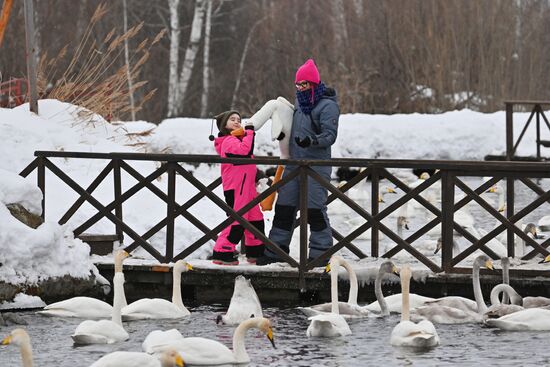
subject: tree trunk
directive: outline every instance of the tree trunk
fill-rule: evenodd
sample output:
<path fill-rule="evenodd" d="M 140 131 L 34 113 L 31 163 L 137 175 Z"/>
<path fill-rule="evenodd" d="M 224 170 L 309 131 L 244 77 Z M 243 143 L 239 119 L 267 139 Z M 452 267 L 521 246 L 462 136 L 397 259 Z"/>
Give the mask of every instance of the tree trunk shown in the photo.
<path fill-rule="evenodd" d="M 167 98 L 168 102 L 167 111 L 167 116 L 172 117 L 177 115 L 178 87 L 179 46 L 180 36 L 179 15 L 178 11 L 179 7 L 179 0 L 168 0 L 170 13 L 170 42 L 169 65 L 168 95 Z"/>
<path fill-rule="evenodd" d="M 125 58 L 127 79 L 129 94 L 131 113 L 131 117 L 132 121 L 136 121 L 135 110 L 135 106 L 133 90 L 133 84 L 131 74 L 131 70 L 129 58 L 129 54 L 128 37 L 126 37 L 124 41 L 124 54 Z M 128 30 L 127 11 L 127 1 L 123 0 L 123 13 L 124 33 L 126 34 Z"/>
<path fill-rule="evenodd" d="M 177 106 L 175 106 L 177 112 L 180 113 L 183 111 L 183 106 L 191 78 L 194 65 L 202 36 L 202 28 L 205 11 L 205 0 L 196 0 L 194 13 L 189 41 L 186 50 L 182 67 L 180 74 L 178 86 L 178 93 L 176 101 Z"/>
<path fill-rule="evenodd" d="M 212 9 L 212 0 L 206 0 L 207 2 L 206 14 L 205 27 L 204 44 L 203 55 L 203 87 L 201 99 L 201 108 L 200 117 L 206 117 L 208 112 L 209 86 L 210 64 L 209 60 L 210 42 L 211 25 Z"/>

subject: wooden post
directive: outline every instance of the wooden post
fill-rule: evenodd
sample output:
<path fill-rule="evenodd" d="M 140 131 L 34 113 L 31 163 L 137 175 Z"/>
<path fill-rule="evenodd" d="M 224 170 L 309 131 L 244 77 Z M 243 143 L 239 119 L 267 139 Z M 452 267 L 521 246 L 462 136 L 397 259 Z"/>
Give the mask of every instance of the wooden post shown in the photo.
<path fill-rule="evenodd" d="M 114 189 L 114 197 L 115 201 L 119 201 L 121 197 L 121 178 L 120 159 L 114 159 L 113 162 Z M 122 201 L 116 205 L 115 212 L 115 216 L 122 221 L 123 221 Z M 124 236 L 123 231 L 120 225 L 116 224 L 116 232 L 119 243 L 122 244 Z"/>
<path fill-rule="evenodd" d="M 540 130 L 540 114 L 542 110 L 542 106 L 538 104 L 534 106 L 536 113 L 536 134 L 537 154 L 537 160 L 540 161 L 541 159 L 541 146 L 540 139 L 541 141 Z"/>
<path fill-rule="evenodd" d="M 372 166 L 371 175 L 371 214 L 374 218 L 379 212 L 379 173 L 378 169 L 374 166 Z M 379 227 L 377 223 L 373 223 L 371 229 L 371 257 L 379 257 Z"/>
<path fill-rule="evenodd" d="M 41 216 L 44 221 L 45 219 L 45 194 L 46 196 L 45 189 L 45 164 L 44 162 L 45 158 L 43 157 L 38 157 L 37 172 L 37 185 L 41 191 L 43 196 L 42 201 L 42 212 Z"/>
<path fill-rule="evenodd" d="M 509 102 L 505 102 L 506 110 L 506 160 L 511 161 L 513 157 L 513 145 L 514 147 L 513 140 L 513 104 Z"/>
<path fill-rule="evenodd" d="M 24 10 L 26 34 L 26 47 L 27 69 L 27 74 L 28 88 L 30 111 L 38 114 L 38 105 L 37 82 L 36 57 L 35 36 L 34 19 L 33 0 L 24 0 Z"/>
<path fill-rule="evenodd" d="M 307 270 L 307 261 L 308 239 L 307 233 L 308 219 L 307 211 L 308 203 L 308 180 L 309 178 L 306 171 L 307 166 L 301 165 L 299 166 L 300 172 L 299 176 L 300 182 L 300 232 L 300 254 L 299 277 L 299 285 L 301 292 L 306 292 L 305 273 Z"/>
<path fill-rule="evenodd" d="M 506 216 L 509 220 L 514 214 L 514 209 L 515 191 L 514 178 L 509 176 L 506 179 Z M 515 257 L 515 237 L 514 233 L 511 229 L 507 229 L 507 247 L 508 257 Z"/>
<path fill-rule="evenodd" d="M 166 248 L 165 261 L 168 262 L 172 261 L 173 257 L 174 239 L 174 235 L 175 219 L 174 215 L 175 211 L 175 190 L 176 178 L 175 163 L 169 162 L 167 171 L 168 175 L 167 192 L 168 197 L 167 208 L 167 219 L 166 242 Z"/>
<path fill-rule="evenodd" d="M 442 242 L 442 264 L 441 266 L 444 272 L 449 273 L 452 267 L 453 251 L 454 201 L 454 176 L 449 170 L 442 173 L 441 185 L 442 199 L 442 216 L 441 220 Z"/>

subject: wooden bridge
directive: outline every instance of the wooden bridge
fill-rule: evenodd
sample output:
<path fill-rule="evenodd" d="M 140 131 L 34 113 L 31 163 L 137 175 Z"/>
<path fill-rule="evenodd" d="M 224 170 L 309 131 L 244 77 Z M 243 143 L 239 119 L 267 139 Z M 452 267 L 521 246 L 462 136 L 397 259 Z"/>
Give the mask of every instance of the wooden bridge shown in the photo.
<path fill-rule="evenodd" d="M 514 234 L 524 241 L 530 248 L 522 259 L 531 259 L 537 255 L 549 255 L 550 238 L 539 244 L 514 224 L 550 200 L 550 193 L 539 186 L 532 179 L 550 178 L 550 164 L 541 162 L 494 162 L 415 160 L 348 159 L 314 160 L 282 160 L 271 157 L 257 157 L 254 162 L 259 165 L 290 165 L 298 167 L 290 175 L 268 188 L 237 213 L 212 191 L 221 184 L 221 177 L 205 184 L 196 178 L 183 164 L 250 163 L 245 159 L 200 155 L 121 153 L 100 153 L 37 151 L 35 160 L 20 173 L 24 178 L 36 170 L 38 186 L 44 194 L 42 217 L 47 216 L 46 190 L 46 174 L 55 175 L 79 196 L 61 217 L 54 219 L 61 224 L 65 224 L 86 201 L 98 211 L 74 230 L 75 236 L 82 236 L 84 232 L 104 217 L 114 224 L 113 238 L 117 238 L 130 253 L 140 247 L 160 262 L 166 263 L 187 257 L 210 241 L 215 241 L 219 232 L 233 221 L 237 221 L 261 240 L 286 262 L 298 270 L 299 289 L 306 290 L 306 276 L 310 270 L 341 249 L 346 248 L 360 259 L 367 256 L 354 242 L 364 231 L 371 230 L 370 256 L 391 258 L 401 251 L 405 251 L 435 273 L 462 273 L 470 271 L 457 265 L 478 249 L 496 260 L 499 256 L 487 246 L 488 242 L 506 230 L 508 256 L 514 256 Z M 295 225 L 300 229 L 300 255 L 298 261 L 278 248 L 273 242 L 243 218 L 242 214 L 296 177 L 300 178 L 301 193 L 299 205 L 300 216 Z M 307 257 L 308 238 L 307 233 L 307 179 L 317 181 L 329 190 L 328 204 L 339 199 L 365 222 L 349 233 L 341 233 L 332 227 L 335 245 L 310 262 Z M 124 220 L 122 204 L 142 189 L 148 189 L 166 205 L 166 216 L 144 233 L 139 234 Z M 406 238 L 402 238 L 381 221 L 410 200 L 415 200 L 433 214 L 434 218 Z M 456 222 L 454 213 L 472 201 L 477 203 L 489 215 L 501 223 L 485 235 L 478 238 Z M 59 158 L 70 160 L 102 160 L 106 162 L 105 167 L 85 189 L 53 162 Z M 440 262 L 435 262 L 424 255 L 415 246 L 415 241 L 441 223 L 442 253 Z M 183 217 L 204 234 L 179 253 L 174 253 L 174 236 L 175 218 Z M 320 176 L 310 167 L 327 165 L 334 167 L 353 167 L 362 169 L 358 175 L 338 188 Z M 229 217 L 211 228 L 190 212 L 190 208 L 204 197 L 210 199 L 215 206 Z M 481 194 L 501 180 L 505 180 L 507 208 L 504 215 L 485 201 Z M 413 189 L 391 173 L 393 169 L 437 170 L 435 174 Z M 379 206 L 379 187 L 381 179 L 386 179 L 406 194 L 381 210 Z M 370 208 L 363 207 L 347 196 L 346 192 L 368 177 L 371 181 Z M 521 182 L 536 194 L 537 198 L 520 210 L 515 211 L 515 182 Z M 184 203 L 176 202 L 176 175 L 180 175 L 199 192 Z M 93 196 L 94 190 L 112 173 L 114 200 L 105 205 Z M 420 194 L 434 185 L 441 186 L 441 208 L 436 207 Z M 132 161 L 162 162 L 160 167 L 145 176 L 132 167 Z M 166 242 L 163 254 L 154 248 L 148 240 L 162 228 L 166 228 Z M 452 254 L 454 230 L 472 244 L 458 254 Z M 137 183 L 123 193 L 121 182 L 122 171 L 136 179 Z M 379 244 L 381 232 L 396 245 L 388 251 L 381 253 Z M 463 177 L 487 177 L 491 177 L 478 187 L 470 188 Z M 163 174 L 168 176 L 166 191 L 161 189 L 152 182 Z M 455 192 L 458 188 L 466 195 L 455 203 Z M 536 275 L 538 271 L 534 270 L 528 274 Z"/>

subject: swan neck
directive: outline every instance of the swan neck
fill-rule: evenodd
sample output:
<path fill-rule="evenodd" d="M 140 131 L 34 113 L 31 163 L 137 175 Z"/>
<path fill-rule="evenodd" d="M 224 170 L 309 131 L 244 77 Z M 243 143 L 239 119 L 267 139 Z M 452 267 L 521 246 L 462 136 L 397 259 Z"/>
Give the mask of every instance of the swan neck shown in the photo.
<path fill-rule="evenodd" d="M 409 321 L 410 319 L 410 314 L 409 316 L 410 308 L 409 292 L 410 288 L 410 275 L 404 274 L 406 275 L 403 275 L 401 280 L 402 290 L 402 315 L 401 320 L 404 321 Z"/>
<path fill-rule="evenodd" d="M 22 366 L 25 367 L 33 367 L 32 347 L 31 346 L 29 342 L 25 342 L 20 346 L 20 350 L 22 361 Z"/>
<path fill-rule="evenodd" d="M 257 327 L 258 323 L 258 318 L 252 318 L 242 322 L 235 330 L 233 337 L 233 352 L 235 360 L 235 363 L 247 363 L 250 359 L 246 350 L 244 341 L 245 339 L 246 331 L 253 327 Z"/>
<path fill-rule="evenodd" d="M 331 312 L 335 314 L 339 314 L 338 297 L 338 279 L 339 265 L 336 265 L 336 263 L 333 267 L 331 263 L 332 270 L 331 268 Z"/>
<path fill-rule="evenodd" d="M 173 280 L 172 299 L 172 303 L 176 305 L 178 308 L 183 309 L 185 308 L 182 300 L 181 287 L 181 271 L 179 271 L 174 268 L 173 271 Z"/>
<path fill-rule="evenodd" d="M 113 280 L 114 286 L 113 305 L 112 318 L 112 322 L 122 326 L 121 310 L 125 301 L 124 292 L 124 275 L 120 272 L 116 272 Z"/>
<path fill-rule="evenodd" d="M 381 310 L 381 315 L 387 316 L 389 313 L 388 307 L 382 290 L 382 278 L 384 273 L 382 269 L 380 269 L 376 277 L 375 282 L 375 294 Z"/>
<path fill-rule="evenodd" d="M 502 260 L 501 259 L 503 284 L 509 284 L 509 262 L 508 258 L 506 258 Z M 505 292 L 503 296 L 503 303 L 505 304 L 509 303 L 509 296 L 508 292 Z"/>
<path fill-rule="evenodd" d="M 523 299 L 519 295 L 510 285 L 506 284 L 500 284 L 495 286 L 491 292 L 490 298 L 491 300 L 491 305 L 499 305 L 500 303 L 499 295 L 503 292 L 509 297 L 513 304 L 521 305 L 521 300 Z"/>
<path fill-rule="evenodd" d="M 401 239 L 403 236 L 403 230 L 402 226 L 398 224 L 397 229 L 397 234 Z"/>
<path fill-rule="evenodd" d="M 358 291 L 358 283 L 357 276 L 355 272 L 350 264 L 346 262 L 345 261 L 342 265 L 347 271 L 348 273 L 350 286 L 348 300 L 348 304 L 355 305 L 357 305 Z"/>
<path fill-rule="evenodd" d="M 474 261 L 473 267 L 472 274 L 474 293 L 474 297 L 477 305 L 478 311 L 481 314 L 486 312 L 487 308 L 486 304 L 485 304 L 481 290 L 480 281 L 480 266 L 478 262 Z"/>

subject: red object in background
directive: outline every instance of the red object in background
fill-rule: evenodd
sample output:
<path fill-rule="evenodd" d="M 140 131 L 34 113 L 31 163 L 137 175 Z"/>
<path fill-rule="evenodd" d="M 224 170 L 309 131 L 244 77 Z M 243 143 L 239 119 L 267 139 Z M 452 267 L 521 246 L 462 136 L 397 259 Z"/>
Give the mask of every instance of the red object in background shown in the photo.
<path fill-rule="evenodd" d="M 20 105 L 26 102 L 27 98 L 27 80 L 23 78 L 14 78 L 7 81 L 0 83 L 0 107 L 5 108 L 12 108 Z"/>

